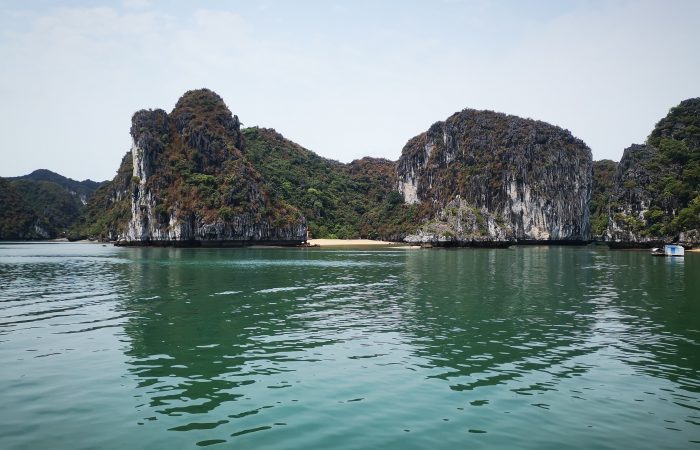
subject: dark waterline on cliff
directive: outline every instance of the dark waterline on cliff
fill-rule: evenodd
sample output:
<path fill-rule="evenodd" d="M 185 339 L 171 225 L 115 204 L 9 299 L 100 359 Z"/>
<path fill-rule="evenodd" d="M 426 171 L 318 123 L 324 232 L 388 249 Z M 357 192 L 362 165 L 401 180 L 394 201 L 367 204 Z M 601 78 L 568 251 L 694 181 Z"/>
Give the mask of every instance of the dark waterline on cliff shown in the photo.
<path fill-rule="evenodd" d="M 362 250 L 120 248 L 87 244 L 0 244 L 0 414 L 0 438 L 4 448 L 189 448 L 219 444 L 266 448 L 465 448 L 693 448 L 700 440 L 700 254 L 688 254 L 684 259 L 652 258 L 645 252 L 612 252 L 603 247 L 515 247 L 508 250 L 472 249 L 450 251 Z"/>

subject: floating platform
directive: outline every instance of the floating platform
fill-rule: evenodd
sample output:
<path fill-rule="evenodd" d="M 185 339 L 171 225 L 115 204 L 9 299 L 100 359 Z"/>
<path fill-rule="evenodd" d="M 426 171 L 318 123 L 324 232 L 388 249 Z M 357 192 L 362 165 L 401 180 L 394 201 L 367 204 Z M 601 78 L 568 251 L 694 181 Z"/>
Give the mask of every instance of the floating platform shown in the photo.
<path fill-rule="evenodd" d="M 656 256 L 680 256 L 680 257 L 684 256 L 685 250 L 683 246 L 671 244 L 667 244 L 662 247 L 654 247 L 651 251 L 651 255 Z"/>

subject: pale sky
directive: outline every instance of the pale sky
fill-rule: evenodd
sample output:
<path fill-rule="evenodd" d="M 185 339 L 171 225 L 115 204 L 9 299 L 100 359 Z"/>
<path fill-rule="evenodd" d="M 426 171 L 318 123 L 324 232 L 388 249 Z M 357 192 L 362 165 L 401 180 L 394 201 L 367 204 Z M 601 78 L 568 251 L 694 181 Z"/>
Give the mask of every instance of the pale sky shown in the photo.
<path fill-rule="evenodd" d="M 444 0 L 424 1 L 156 1 L 140 0 L 108 1 L 0 0 L 0 176 L 19 176 L 42 167 L 75 179 L 111 180 L 130 145 L 129 127 L 132 114 L 142 108 L 162 108 L 169 112 L 185 90 L 207 87 L 217 92 L 246 126 L 270 127 L 320 155 L 345 162 L 368 155 L 397 160 L 406 141 L 463 108 L 487 109 L 543 120 L 567 129 L 590 145 L 595 159 L 620 159 L 623 149 L 633 143 L 643 143 L 656 122 L 683 99 L 700 96 L 700 1 L 589 0 L 513 1 Z"/>

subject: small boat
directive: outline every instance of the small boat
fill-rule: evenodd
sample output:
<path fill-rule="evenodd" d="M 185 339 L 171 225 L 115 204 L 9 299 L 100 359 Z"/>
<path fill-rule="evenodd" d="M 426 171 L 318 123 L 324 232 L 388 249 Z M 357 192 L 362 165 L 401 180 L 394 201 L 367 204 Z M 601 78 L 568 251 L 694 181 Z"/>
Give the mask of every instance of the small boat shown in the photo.
<path fill-rule="evenodd" d="M 664 245 L 663 248 L 656 247 L 651 249 L 651 255 L 656 256 L 684 256 L 685 250 L 683 246 L 679 245 L 670 244 L 668 245 Z"/>

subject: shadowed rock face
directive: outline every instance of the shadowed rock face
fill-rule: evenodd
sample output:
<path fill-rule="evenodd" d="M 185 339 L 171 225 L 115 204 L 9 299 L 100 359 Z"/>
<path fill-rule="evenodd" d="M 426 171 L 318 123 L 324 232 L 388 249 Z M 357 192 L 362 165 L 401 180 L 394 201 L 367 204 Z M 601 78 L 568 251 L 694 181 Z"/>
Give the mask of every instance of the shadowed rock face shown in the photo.
<path fill-rule="evenodd" d="M 633 144 L 625 150 L 615 173 L 610 200 L 610 212 L 606 240 L 622 246 L 638 246 L 655 245 L 671 239 L 667 236 L 653 235 L 646 233 L 647 227 L 645 215 L 656 198 L 650 187 L 672 172 L 669 168 L 662 169 L 657 165 L 652 164 L 660 158 L 660 151 L 653 146 Z M 667 209 L 674 209 L 673 205 L 667 204 Z"/>
<path fill-rule="evenodd" d="M 648 138 L 646 145 L 633 145 L 626 149 L 616 171 L 610 197 L 608 223 L 605 237 L 611 247 L 646 247 L 677 241 L 687 244 L 700 244 L 700 140 L 700 98 L 685 100 L 669 111 L 667 115 L 658 122 Z"/>
<path fill-rule="evenodd" d="M 582 141 L 573 137 L 570 132 L 543 122 L 492 112 L 467 109 L 453 115 L 445 121 L 435 123 L 428 131 L 413 138 L 406 145 L 398 162 L 398 187 L 407 203 L 427 202 L 434 205 L 435 213 L 431 226 L 438 222 L 448 227 L 441 231 L 443 237 L 456 242 L 501 241 L 506 240 L 529 241 L 585 241 L 590 239 L 590 216 L 588 204 L 591 195 L 592 175 L 591 151 Z M 434 232 L 432 238 L 409 237 L 415 241 L 436 241 Z M 431 235 L 424 227 L 417 235 Z M 465 221 L 453 220 L 463 216 Z"/>
<path fill-rule="evenodd" d="M 592 176 L 593 176 L 590 206 L 591 218 L 591 231 L 593 239 L 599 241 L 604 240 L 608 226 L 609 206 L 614 180 L 618 165 L 618 162 L 606 159 L 593 162 Z"/>
<path fill-rule="evenodd" d="M 306 221 L 296 209 L 283 202 L 272 202 L 261 176 L 247 160 L 238 117 L 232 115 L 220 97 L 212 91 L 203 89 L 188 92 L 180 99 L 171 115 L 162 110 L 142 110 L 133 115 L 131 131 L 133 143 L 131 150 L 133 175 L 129 188 L 131 195 L 131 216 L 124 232 L 118 236 L 121 244 L 157 244 L 266 243 L 298 243 L 306 240 Z"/>

